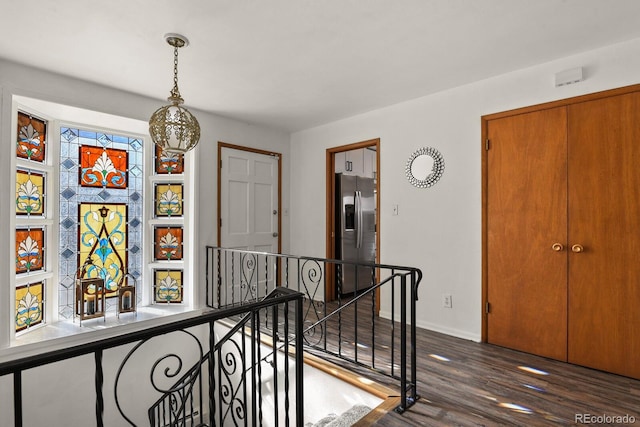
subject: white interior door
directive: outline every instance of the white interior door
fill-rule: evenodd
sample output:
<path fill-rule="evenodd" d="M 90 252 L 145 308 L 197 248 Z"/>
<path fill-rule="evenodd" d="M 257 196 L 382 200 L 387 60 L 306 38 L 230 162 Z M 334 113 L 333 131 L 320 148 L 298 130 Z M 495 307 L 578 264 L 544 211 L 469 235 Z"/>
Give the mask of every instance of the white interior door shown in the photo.
<path fill-rule="evenodd" d="M 223 147 L 221 162 L 221 247 L 243 249 L 274 253 L 278 252 L 278 158 L 273 155 L 269 155 Z"/>
<path fill-rule="evenodd" d="M 220 240 L 222 247 L 272 253 L 278 253 L 279 182 L 278 177 L 278 156 L 222 147 L 221 153 L 220 174 L 221 189 Z M 227 261 L 234 264 L 233 270 L 238 274 L 227 286 L 227 292 L 232 292 L 234 302 L 265 295 L 273 287 L 276 258 L 260 256 L 244 255 Z"/>

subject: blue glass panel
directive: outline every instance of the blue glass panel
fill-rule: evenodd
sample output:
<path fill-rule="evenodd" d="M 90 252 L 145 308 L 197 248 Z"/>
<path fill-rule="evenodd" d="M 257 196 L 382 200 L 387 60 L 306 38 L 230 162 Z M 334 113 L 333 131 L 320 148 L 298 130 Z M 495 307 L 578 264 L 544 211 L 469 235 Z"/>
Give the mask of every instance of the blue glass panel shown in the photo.
<path fill-rule="evenodd" d="M 70 159 L 67 159 L 60 164 L 66 169 L 70 169 L 76 165 L 76 163 Z"/>
<path fill-rule="evenodd" d="M 65 190 L 61 192 L 61 196 L 65 199 L 69 199 L 73 197 L 76 193 L 70 188 L 66 188 Z"/>
<path fill-rule="evenodd" d="M 96 146 L 96 140 L 97 139 L 93 138 L 80 137 L 78 140 L 79 144 L 82 145 L 92 146 Z"/>
<path fill-rule="evenodd" d="M 97 136 L 97 132 L 83 129 L 80 129 L 79 132 L 79 136 L 85 138 L 93 139 L 95 140 Z"/>
<path fill-rule="evenodd" d="M 63 140 L 67 142 L 71 142 L 75 140 L 76 139 L 78 134 L 77 130 L 66 128 L 62 128 L 61 131 L 61 136 Z"/>
<path fill-rule="evenodd" d="M 128 144 L 129 142 L 129 138 L 124 136 L 118 135 L 112 135 L 112 139 L 114 142 Z"/>

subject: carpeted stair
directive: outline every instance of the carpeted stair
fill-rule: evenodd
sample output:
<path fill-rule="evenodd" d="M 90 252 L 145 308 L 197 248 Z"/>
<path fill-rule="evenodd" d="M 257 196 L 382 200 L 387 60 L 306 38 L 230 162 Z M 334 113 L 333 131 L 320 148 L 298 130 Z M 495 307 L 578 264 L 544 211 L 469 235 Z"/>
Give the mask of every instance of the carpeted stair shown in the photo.
<path fill-rule="evenodd" d="M 351 426 L 370 412 L 372 409 L 364 405 L 356 405 L 351 408 L 339 416 L 335 414 L 330 414 L 315 423 L 307 423 L 305 427 L 347 427 Z"/>

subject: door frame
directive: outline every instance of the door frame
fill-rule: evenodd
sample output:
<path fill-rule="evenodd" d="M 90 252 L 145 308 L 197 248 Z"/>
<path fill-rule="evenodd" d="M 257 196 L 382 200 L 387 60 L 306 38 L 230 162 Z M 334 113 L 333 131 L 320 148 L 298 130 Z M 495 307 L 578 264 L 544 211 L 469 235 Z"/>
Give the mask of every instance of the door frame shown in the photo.
<path fill-rule="evenodd" d="M 254 148 L 236 145 L 218 141 L 217 158 L 218 158 L 217 177 L 217 246 L 221 246 L 222 209 L 221 190 L 221 179 L 222 157 L 221 153 L 223 148 L 227 148 L 254 153 L 277 157 L 278 167 L 277 185 L 278 203 L 277 225 L 278 229 L 277 252 L 281 254 L 282 248 L 282 200 L 281 182 L 282 178 L 282 154 L 276 152 Z"/>
<path fill-rule="evenodd" d="M 491 120 L 548 109 L 620 95 L 640 91 L 640 84 L 627 86 L 549 102 L 481 116 L 481 170 L 482 180 L 481 185 L 482 233 L 482 286 L 481 290 L 482 296 L 482 302 L 481 311 L 482 315 L 481 338 L 482 342 L 488 342 L 488 315 L 490 308 L 488 305 L 488 263 L 488 219 L 487 215 L 488 203 L 487 197 L 488 189 L 488 152 L 490 149 L 490 142 L 488 139 L 488 123 Z"/>
<path fill-rule="evenodd" d="M 376 263 L 380 264 L 380 238 L 381 234 L 380 215 L 380 184 L 381 180 L 380 165 L 380 138 L 376 138 L 346 145 L 330 148 L 326 150 L 326 238 L 326 259 L 335 259 L 335 154 L 342 152 L 350 151 L 362 148 L 372 147 L 376 147 L 376 259 Z M 329 301 L 333 300 L 335 293 L 334 271 L 335 264 L 329 264 L 327 269 L 325 285 L 325 300 Z M 376 304 L 379 308 L 379 302 L 380 294 L 376 291 Z"/>

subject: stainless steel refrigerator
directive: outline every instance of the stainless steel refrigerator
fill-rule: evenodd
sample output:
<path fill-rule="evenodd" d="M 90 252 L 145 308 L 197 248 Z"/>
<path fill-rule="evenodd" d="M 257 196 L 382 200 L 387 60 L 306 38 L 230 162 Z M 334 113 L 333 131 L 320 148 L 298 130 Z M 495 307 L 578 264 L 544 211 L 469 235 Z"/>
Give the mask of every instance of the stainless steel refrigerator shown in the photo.
<path fill-rule="evenodd" d="M 335 232 L 336 240 L 336 258 L 346 261 L 373 264 L 376 258 L 376 219 L 375 184 L 372 178 L 345 175 L 338 173 L 335 180 L 336 184 L 336 228 Z M 367 288 L 372 285 L 372 268 L 347 264 L 343 264 L 342 269 L 337 269 L 337 290 L 342 294 L 350 294 Z"/>

